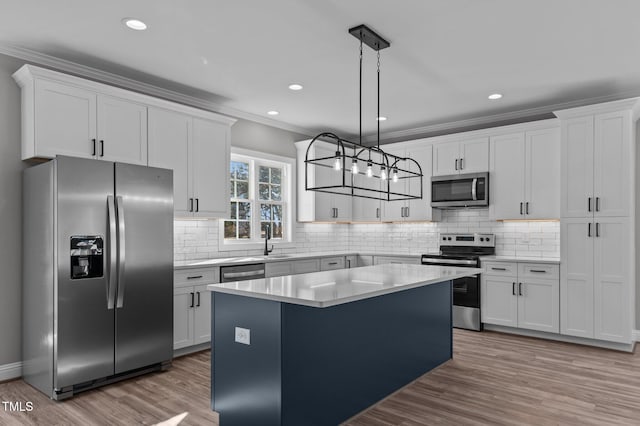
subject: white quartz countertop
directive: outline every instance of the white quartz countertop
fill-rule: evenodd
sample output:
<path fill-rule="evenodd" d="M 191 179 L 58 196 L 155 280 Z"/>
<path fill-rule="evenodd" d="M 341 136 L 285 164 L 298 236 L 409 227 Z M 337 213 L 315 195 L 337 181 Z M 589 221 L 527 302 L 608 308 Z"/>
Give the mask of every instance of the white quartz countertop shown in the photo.
<path fill-rule="evenodd" d="M 357 268 L 336 270 L 227 283 L 213 284 L 207 286 L 210 291 L 244 296 L 321 308 L 333 306 L 445 281 L 481 273 L 483 269 L 404 264 L 384 264 Z"/>
<path fill-rule="evenodd" d="M 560 258 L 544 258 L 536 257 L 514 256 L 481 256 L 481 262 L 486 262 L 490 261 L 495 262 L 527 262 L 531 263 L 552 264 L 561 264 Z"/>
<path fill-rule="evenodd" d="M 313 252 L 282 254 L 271 254 L 266 256 L 260 255 L 252 255 L 232 257 L 216 258 L 200 260 L 178 261 L 174 263 L 174 269 L 183 269 L 213 266 L 225 266 L 250 263 L 265 263 L 281 261 L 289 261 L 310 258 L 318 258 L 353 255 L 370 256 L 401 257 L 412 257 L 419 258 L 422 254 L 414 253 L 368 253 L 344 251 L 331 251 L 329 252 Z"/>

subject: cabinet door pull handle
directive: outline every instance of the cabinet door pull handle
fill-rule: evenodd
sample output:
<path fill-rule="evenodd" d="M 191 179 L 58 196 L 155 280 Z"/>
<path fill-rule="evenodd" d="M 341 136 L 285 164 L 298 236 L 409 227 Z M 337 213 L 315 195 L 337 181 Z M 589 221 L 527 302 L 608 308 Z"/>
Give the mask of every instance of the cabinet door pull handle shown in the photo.
<path fill-rule="evenodd" d="M 464 169 L 463 164 L 463 158 L 460 158 L 460 170 L 463 170 Z"/>
<path fill-rule="evenodd" d="M 516 283 L 514 281 L 512 284 L 512 295 L 515 296 L 516 296 L 515 287 Z"/>
<path fill-rule="evenodd" d="M 199 198 L 195 198 L 196 203 L 196 207 L 195 211 L 198 212 L 199 212 Z"/>
<path fill-rule="evenodd" d="M 523 295 L 522 290 L 522 284 L 520 281 L 519 285 L 519 289 L 518 292 L 521 297 Z"/>
<path fill-rule="evenodd" d="M 192 292 L 190 293 L 191 299 L 191 303 L 189 307 L 192 308 L 194 307 L 194 293 Z"/>
<path fill-rule="evenodd" d="M 91 138 L 92 144 L 92 156 L 95 156 L 96 154 L 96 140 L 94 137 L 92 140 Z"/>
<path fill-rule="evenodd" d="M 591 237 L 591 223 L 588 223 L 588 237 Z"/>
<path fill-rule="evenodd" d="M 198 290 L 197 295 L 197 302 L 196 307 L 200 307 L 201 303 L 200 298 L 200 293 Z"/>
<path fill-rule="evenodd" d="M 531 269 L 530 272 L 537 273 L 545 273 L 548 271 L 543 270 L 539 270 Z"/>
<path fill-rule="evenodd" d="M 591 204 L 592 197 L 588 197 L 588 212 L 591 212 L 592 211 Z"/>
<path fill-rule="evenodd" d="M 458 161 L 460 160 L 456 159 L 455 162 L 455 170 L 458 170 Z"/>
<path fill-rule="evenodd" d="M 376 218 L 380 218 L 380 208 L 376 208 Z"/>
<path fill-rule="evenodd" d="M 596 223 L 596 237 L 600 237 L 600 224 L 598 223 Z"/>
<path fill-rule="evenodd" d="M 523 202 L 520 202 L 520 215 L 523 215 Z"/>
<path fill-rule="evenodd" d="M 198 279 L 203 278 L 203 275 L 199 275 L 195 276 L 188 276 L 187 279 L 189 280 L 194 279 Z"/>
<path fill-rule="evenodd" d="M 503 268 L 491 267 L 492 270 L 501 271 L 506 271 L 506 268 Z"/>
<path fill-rule="evenodd" d="M 347 264 L 347 268 L 351 268 L 351 261 L 350 259 L 346 259 Z"/>
<path fill-rule="evenodd" d="M 528 216 L 529 212 L 529 202 L 526 202 L 525 205 L 525 214 L 527 214 Z"/>
<path fill-rule="evenodd" d="M 329 262 L 328 265 L 336 265 L 339 263 L 337 262 Z"/>
<path fill-rule="evenodd" d="M 104 140 L 100 140 L 100 153 L 101 151 L 100 156 L 103 157 L 104 157 Z"/>
<path fill-rule="evenodd" d="M 595 206 L 595 211 L 598 212 L 600 211 L 600 198 L 598 197 L 596 197 Z"/>

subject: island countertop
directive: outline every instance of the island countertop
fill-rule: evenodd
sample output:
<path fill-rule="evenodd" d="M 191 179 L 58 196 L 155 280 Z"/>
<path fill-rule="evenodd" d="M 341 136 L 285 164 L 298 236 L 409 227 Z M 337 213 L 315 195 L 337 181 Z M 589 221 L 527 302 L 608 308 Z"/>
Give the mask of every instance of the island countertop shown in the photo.
<path fill-rule="evenodd" d="M 372 266 L 310 273 L 244 281 L 213 284 L 206 286 L 210 291 L 244 296 L 320 308 L 329 307 L 436 283 L 481 273 L 481 268 L 461 268 L 440 266 L 401 264 L 383 264 Z"/>

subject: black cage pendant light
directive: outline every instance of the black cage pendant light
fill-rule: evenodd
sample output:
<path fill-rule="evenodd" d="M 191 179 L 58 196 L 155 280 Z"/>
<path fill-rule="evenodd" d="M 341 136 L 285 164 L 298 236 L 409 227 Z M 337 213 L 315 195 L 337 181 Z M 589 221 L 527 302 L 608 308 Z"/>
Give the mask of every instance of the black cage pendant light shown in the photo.
<path fill-rule="evenodd" d="M 354 142 L 341 138 L 331 132 L 323 132 L 314 137 L 307 148 L 305 159 L 305 190 L 389 201 L 419 199 L 423 198 L 423 176 L 421 167 L 414 159 L 387 153 L 380 148 L 380 50 L 390 47 L 389 43 L 364 24 L 349 29 L 349 33 L 360 41 L 359 50 L 359 141 Z M 373 146 L 365 146 L 362 141 L 362 61 L 364 43 L 377 52 L 377 144 Z"/>

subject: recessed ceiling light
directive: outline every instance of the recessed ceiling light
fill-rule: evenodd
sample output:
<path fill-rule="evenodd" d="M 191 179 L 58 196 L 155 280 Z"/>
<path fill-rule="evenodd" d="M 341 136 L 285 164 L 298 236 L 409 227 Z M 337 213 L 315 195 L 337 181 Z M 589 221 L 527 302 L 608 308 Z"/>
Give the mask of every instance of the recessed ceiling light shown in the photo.
<path fill-rule="evenodd" d="M 274 110 L 271 110 L 267 112 L 268 115 L 275 116 L 279 114 L 279 112 Z"/>
<path fill-rule="evenodd" d="M 299 84 L 291 84 L 288 86 L 290 90 L 297 91 L 302 90 L 303 88 L 303 86 Z"/>
<path fill-rule="evenodd" d="M 133 18 L 124 18 L 122 21 L 128 28 L 139 31 L 142 31 L 147 29 L 147 25 L 143 22 L 140 20 Z"/>
<path fill-rule="evenodd" d="M 385 121 L 388 119 L 386 118 L 388 117 L 380 116 L 375 119 L 378 121 Z"/>
<path fill-rule="evenodd" d="M 496 93 L 495 93 L 488 96 L 488 99 L 492 100 L 496 100 L 502 98 L 502 94 Z"/>

